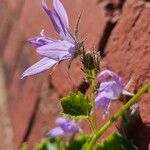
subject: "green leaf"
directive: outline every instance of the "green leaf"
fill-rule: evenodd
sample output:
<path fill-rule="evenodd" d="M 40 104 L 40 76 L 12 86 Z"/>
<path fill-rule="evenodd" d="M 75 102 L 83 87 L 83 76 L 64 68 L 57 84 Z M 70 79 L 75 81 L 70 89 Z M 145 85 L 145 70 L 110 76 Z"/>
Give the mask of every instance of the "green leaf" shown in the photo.
<path fill-rule="evenodd" d="M 65 115 L 69 115 L 70 117 L 81 118 L 87 118 L 90 112 L 92 107 L 88 100 L 87 96 L 86 96 L 83 94 L 79 92 L 77 93 L 71 93 L 67 96 L 61 99 L 61 104 L 63 111 L 63 112 Z"/>
<path fill-rule="evenodd" d="M 64 150 L 64 148 L 60 141 L 60 140 L 54 138 L 52 139 L 46 139 L 44 140 L 40 143 L 36 145 L 35 150 Z"/>
<path fill-rule="evenodd" d="M 118 134 L 115 133 L 111 135 L 101 144 L 98 144 L 96 148 L 96 150 L 137 150 L 137 148 L 133 143 L 132 141 Z"/>
<path fill-rule="evenodd" d="M 81 135 L 81 136 L 77 138 L 77 139 L 70 142 L 68 144 L 65 149 L 66 150 L 82 150 L 82 147 L 86 142 L 88 138 L 85 136 Z"/>

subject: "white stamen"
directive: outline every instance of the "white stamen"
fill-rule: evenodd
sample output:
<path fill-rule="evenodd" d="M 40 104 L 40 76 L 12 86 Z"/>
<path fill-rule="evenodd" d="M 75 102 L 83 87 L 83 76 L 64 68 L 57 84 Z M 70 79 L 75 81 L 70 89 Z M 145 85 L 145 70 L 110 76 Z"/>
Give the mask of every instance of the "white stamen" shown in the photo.
<path fill-rule="evenodd" d="M 46 31 L 43 29 L 42 29 L 40 33 L 41 36 L 45 36 L 44 32 Z"/>

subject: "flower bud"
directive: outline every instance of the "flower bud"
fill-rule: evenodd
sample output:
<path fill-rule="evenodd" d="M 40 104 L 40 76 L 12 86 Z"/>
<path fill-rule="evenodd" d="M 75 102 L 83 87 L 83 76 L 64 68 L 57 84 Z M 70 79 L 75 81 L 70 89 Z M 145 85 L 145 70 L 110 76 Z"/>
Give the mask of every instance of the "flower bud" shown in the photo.
<path fill-rule="evenodd" d="M 83 53 L 82 62 L 84 67 L 84 71 L 85 71 L 88 72 L 86 71 L 96 70 L 94 71 L 99 72 L 100 69 L 99 68 L 100 54 L 100 53 L 94 50 L 90 51 L 87 52 L 83 51 Z"/>

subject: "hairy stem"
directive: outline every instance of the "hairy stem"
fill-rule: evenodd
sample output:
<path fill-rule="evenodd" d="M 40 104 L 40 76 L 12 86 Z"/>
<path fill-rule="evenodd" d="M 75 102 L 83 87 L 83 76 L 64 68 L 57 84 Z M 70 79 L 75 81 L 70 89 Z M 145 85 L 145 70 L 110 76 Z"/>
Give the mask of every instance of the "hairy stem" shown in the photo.
<path fill-rule="evenodd" d="M 115 113 L 113 117 L 105 124 L 104 125 L 99 131 L 96 131 L 98 132 L 94 134 L 89 144 L 86 148 L 86 150 L 92 150 L 95 145 L 95 144 L 99 137 L 101 137 L 106 130 L 118 119 L 123 115 L 126 110 L 130 108 L 133 104 L 137 102 L 140 97 L 146 92 L 149 90 L 150 90 L 150 82 L 146 84 L 143 88 L 138 91 L 136 95 L 129 100 L 119 111 Z"/>
<path fill-rule="evenodd" d="M 95 101 L 95 75 L 96 77 L 95 72 L 93 69 L 92 74 L 91 87 L 92 92 L 91 95 L 91 100 L 93 108 L 93 121 L 95 132 L 97 129 L 97 118 L 96 114 Z"/>

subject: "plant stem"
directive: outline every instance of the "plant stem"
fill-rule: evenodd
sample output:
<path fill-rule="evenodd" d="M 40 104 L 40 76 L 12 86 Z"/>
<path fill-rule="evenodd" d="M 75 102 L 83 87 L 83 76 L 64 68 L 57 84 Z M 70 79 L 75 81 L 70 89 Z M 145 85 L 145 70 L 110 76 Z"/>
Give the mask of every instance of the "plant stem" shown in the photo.
<path fill-rule="evenodd" d="M 97 132 L 96 131 L 92 121 L 89 117 L 87 120 L 88 120 L 90 127 L 93 133 Z"/>
<path fill-rule="evenodd" d="M 119 111 L 115 113 L 113 117 L 107 122 L 106 121 L 106 125 L 105 123 L 104 126 L 94 135 L 93 136 L 89 144 L 86 148 L 86 150 L 92 150 L 95 145 L 96 142 L 100 136 L 102 136 L 105 131 L 118 119 L 123 115 L 125 111 L 131 107 L 134 103 L 136 103 L 141 96 L 150 89 L 150 82 L 146 84 L 143 88 L 138 91 L 136 95 L 129 100 Z"/>
<path fill-rule="evenodd" d="M 92 71 L 92 75 L 91 86 L 92 91 L 91 96 L 91 100 L 93 107 L 93 117 L 94 129 L 97 130 L 97 119 L 96 114 L 95 101 L 95 71 Z"/>

